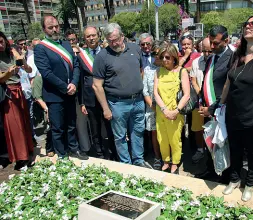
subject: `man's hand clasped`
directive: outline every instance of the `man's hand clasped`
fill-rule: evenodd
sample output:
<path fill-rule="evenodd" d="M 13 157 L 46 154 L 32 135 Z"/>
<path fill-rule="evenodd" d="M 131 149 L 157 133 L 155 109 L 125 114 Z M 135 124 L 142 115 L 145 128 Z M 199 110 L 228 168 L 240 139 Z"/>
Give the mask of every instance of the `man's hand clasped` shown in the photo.
<path fill-rule="evenodd" d="M 72 83 L 70 83 L 67 88 L 68 89 L 67 94 L 70 95 L 74 95 L 76 92 L 76 86 Z"/>
<path fill-rule="evenodd" d="M 112 113 L 110 109 L 108 109 L 104 111 L 103 114 L 105 119 L 110 120 L 112 119 Z"/>

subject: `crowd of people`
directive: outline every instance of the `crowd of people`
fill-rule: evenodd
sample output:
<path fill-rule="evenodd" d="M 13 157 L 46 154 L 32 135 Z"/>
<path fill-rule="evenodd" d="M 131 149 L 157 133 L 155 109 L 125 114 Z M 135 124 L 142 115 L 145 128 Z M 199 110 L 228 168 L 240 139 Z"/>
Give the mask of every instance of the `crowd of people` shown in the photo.
<path fill-rule="evenodd" d="M 152 168 L 175 174 L 179 174 L 179 165 L 182 159 L 182 142 L 186 132 L 186 124 L 191 125 L 189 134 L 197 147 L 192 157 L 192 162 L 198 164 L 205 156 L 205 143 L 203 137 L 203 125 L 210 120 L 215 120 L 214 113 L 216 109 L 226 104 L 226 124 L 231 155 L 231 167 L 222 173 L 222 177 L 218 177 L 214 169 L 212 156 L 208 153 L 207 169 L 195 177 L 230 183 L 222 193 L 229 194 L 241 183 L 240 176 L 244 155 L 248 157 L 248 172 L 245 189 L 242 196 L 242 201 L 248 201 L 253 195 L 253 140 L 251 136 L 253 125 L 253 99 L 250 94 L 253 89 L 253 78 L 250 74 L 253 64 L 253 16 L 243 23 L 240 43 L 234 46 L 230 42 L 229 35 L 226 27 L 219 25 L 212 27 L 208 35 L 203 39 L 196 41 L 190 33 L 186 31 L 179 37 L 179 46 L 167 41 L 155 41 L 150 33 L 142 33 L 137 44 L 126 39 L 119 25 L 115 23 L 109 23 L 104 29 L 104 41 L 100 40 L 100 34 L 96 27 L 89 26 L 85 28 L 83 35 L 85 44 L 79 44 L 77 35 L 72 29 L 65 32 L 65 40 L 60 40 L 60 27 L 57 18 L 51 15 L 45 15 L 41 23 L 45 36 L 44 40 L 34 39 L 28 48 L 25 39 L 18 39 L 15 48 L 11 46 L 4 33 L 0 32 L 0 101 L 2 117 L 0 121 L 3 125 L 5 139 L 1 143 L 1 152 L 6 151 L 2 145 L 5 140 L 10 162 L 16 162 L 16 169 L 33 165 L 32 156 L 37 137 L 34 131 L 34 104 L 44 113 L 45 121 L 48 125 L 46 147 L 47 156 L 51 157 L 57 154 L 58 158 L 75 157 L 84 160 L 89 159 L 89 152 L 94 151 L 98 158 L 114 160 L 147 168 Z M 144 160 L 145 144 L 150 139 L 153 147 L 153 165 Z M 186 115 L 184 110 L 192 96 L 192 87 L 198 96 L 198 100 L 191 112 Z"/>

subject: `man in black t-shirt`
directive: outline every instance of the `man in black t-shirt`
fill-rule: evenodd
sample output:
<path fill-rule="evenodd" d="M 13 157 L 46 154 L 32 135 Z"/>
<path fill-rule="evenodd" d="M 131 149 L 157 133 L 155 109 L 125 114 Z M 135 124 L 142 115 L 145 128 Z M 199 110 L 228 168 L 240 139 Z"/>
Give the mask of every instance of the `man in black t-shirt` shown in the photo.
<path fill-rule="evenodd" d="M 104 116 L 108 120 L 110 120 L 114 136 L 116 148 L 121 162 L 152 168 L 149 164 L 144 161 L 143 156 L 143 135 L 145 127 L 145 109 L 144 100 L 142 94 L 143 86 L 141 74 L 142 63 L 141 60 L 141 50 L 137 45 L 130 43 L 124 43 L 124 36 L 119 25 L 115 23 L 111 23 L 106 26 L 104 33 L 109 45 L 96 56 L 93 67 L 93 75 L 94 77 L 93 86 L 96 96 L 102 107 Z M 131 140 L 131 157 L 128 150 L 128 146 L 126 140 L 126 134 L 127 130 L 129 131 Z"/>

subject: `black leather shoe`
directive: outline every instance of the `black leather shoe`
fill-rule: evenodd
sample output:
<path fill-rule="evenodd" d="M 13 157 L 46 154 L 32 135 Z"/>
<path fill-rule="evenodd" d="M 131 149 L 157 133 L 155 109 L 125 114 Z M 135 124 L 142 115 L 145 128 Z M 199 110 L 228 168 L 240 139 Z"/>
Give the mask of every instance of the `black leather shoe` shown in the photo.
<path fill-rule="evenodd" d="M 88 160 L 89 158 L 89 156 L 84 152 L 77 151 L 73 153 L 70 153 L 69 155 L 70 157 L 79 158 L 77 159 L 84 160 Z"/>

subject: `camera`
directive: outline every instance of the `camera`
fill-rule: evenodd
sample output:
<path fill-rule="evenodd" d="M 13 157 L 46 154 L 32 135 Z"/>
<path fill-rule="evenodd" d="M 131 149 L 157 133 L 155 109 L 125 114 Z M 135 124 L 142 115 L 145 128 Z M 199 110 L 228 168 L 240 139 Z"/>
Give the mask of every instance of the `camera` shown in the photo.
<path fill-rule="evenodd" d="M 196 30 L 196 26 L 188 26 L 188 30 Z"/>
<path fill-rule="evenodd" d="M 16 59 L 16 66 L 20 66 L 19 67 L 23 65 L 23 60 L 22 59 L 18 59 L 17 61 Z"/>

